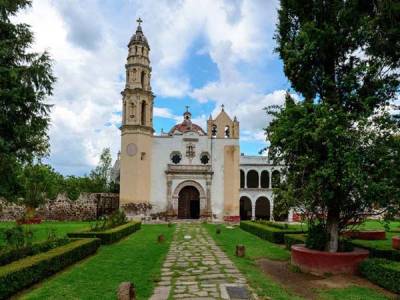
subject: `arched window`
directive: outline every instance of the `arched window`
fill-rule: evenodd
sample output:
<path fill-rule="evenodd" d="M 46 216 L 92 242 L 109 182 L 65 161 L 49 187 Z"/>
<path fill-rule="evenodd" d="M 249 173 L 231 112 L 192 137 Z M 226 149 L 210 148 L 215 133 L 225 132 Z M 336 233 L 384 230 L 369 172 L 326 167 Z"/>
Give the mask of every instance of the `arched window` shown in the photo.
<path fill-rule="evenodd" d="M 212 129 L 211 133 L 212 137 L 216 137 L 217 133 L 217 125 L 215 124 L 212 125 Z"/>
<path fill-rule="evenodd" d="M 138 54 L 138 48 L 139 47 L 135 46 L 135 55 Z"/>
<path fill-rule="evenodd" d="M 240 199 L 240 220 L 251 220 L 252 214 L 252 205 L 251 201 L 248 197 L 244 196 L 243 195 Z"/>
<path fill-rule="evenodd" d="M 270 220 L 270 203 L 268 199 L 268 198 L 261 196 L 263 197 L 259 197 L 256 201 L 255 208 L 255 218 L 258 219 Z"/>
<path fill-rule="evenodd" d="M 250 170 L 247 174 L 247 188 L 258 188 L 259 186 L 259 177 L 258 172 L 254 170 Z"/>
<path fill-rule="evenodd" d="M 143 101 L 141 107 L 141 125 L 145 126 L 146 124 L 146 103 L 147 102 Z"/>
<path fill-rule="evenodd" d="M 240 188 L 245 188 L 245 174 L 243 170 L 240 170 Z"/>
<path fill-rule="evenodd" d="M 141 83 L 142 89 L 145 89 L 145 77 L 146 75 L 144 71 L 142 71 L 141 74 Z"/>
<path fill-rule="evenodd" d="M 275 188 L 279 186 L 280 182 L 280 172 L 277 170 L 276 170 L 272 172 L 271 182 L 272 184 L 272 188 Z"/>
<path fill-rule="evenodd" d="M 225 133 L 224 137 L 226 138 L 229 138 L 230 136 L 230 129 L 228 125 L 226 127 L 225 125 L 224 135 Z"/>
<path fill-rule="evenodd" d="M 263 172 L 262 170 L 261 177 L 261 188 L 269 188 L 269 172 L 265 170 Z"/>

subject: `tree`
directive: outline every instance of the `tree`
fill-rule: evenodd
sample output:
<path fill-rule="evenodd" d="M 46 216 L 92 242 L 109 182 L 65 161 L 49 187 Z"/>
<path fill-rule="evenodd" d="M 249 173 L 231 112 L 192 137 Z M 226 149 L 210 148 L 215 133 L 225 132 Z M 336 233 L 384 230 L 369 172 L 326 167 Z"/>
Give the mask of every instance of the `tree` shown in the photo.
<path fill-rule="evenodd" d="M 286 180 L 277 191 L 278 198 L 306 211 L 311 226 L 321 228 L 326 238 L 325 250 L 337 252 L 339 234 L 350 222 L 365 218 L 365 213 L 379 207 L 389 213 L 399 208 L 400 190 L 400 174 L 394 163 L 400 159 L 400 142 L 394 135 L 399 132 L 399 126 L 387 111 L 387 106 L 395 98 L 399 88 L 400 52 L 400 7 L 397 1 L 378 1 L 345 0 L 317 1 L 281 0 L 276 36 L 278 52 L 284 63 L 284 70 L 294 90 L 304 98 L 297 102 L 288 94 L 283 108 L 272 107 L 267 110 L 275 117 L 266 130 L 271 144 L 271 153 L 274 159 L 287 165 Z"/>
<path fill-rule="evenodd" d="M 9 18 L 15 15 L 18 11 L 31 5 L 30 0 L 5 0 L 0 2 L 0 195 L 9 199 L 15 197 L 20 187 L 17 179 L 21 170 L 21 165 L 32 161 L 34 157 L 40 157 L 48 153 L 49 146 L 47 132 L 49 121 L 49 113 L 51 106 L 45 102 L 46 96 L 52 95 L 52 88 L 55 78 L 52 73 L 50 56 L 45 52 L 41 54 L 28 52 L 33 42 L 33 35 L 28 24 L 13 24 Z"/>
<path fill-rule="evenodd" d="M 56 198 L 58 194 L 62 191 L 63 176 L 55 171 L 48 165 L 39 163 L 37 164 L 30 164 L 24 167 L 23 171 L 21 175 L 18 179 L 21 183 L 22 187 L 22 201 L 25 206 L 29 209 L 33 209 L 45 203 L 46 199 L 52 199 Z"/>
<path fill-rule="evenodd" d="M 89 176 L 92 181 L 93 186 L 92 187 L 92 192 L 108 192 L 110 191 L 112 160 L 111 153 L 109 148 L 104 148 L 101 153 L 99 163 L 94 170 L 92 170 Z"/>

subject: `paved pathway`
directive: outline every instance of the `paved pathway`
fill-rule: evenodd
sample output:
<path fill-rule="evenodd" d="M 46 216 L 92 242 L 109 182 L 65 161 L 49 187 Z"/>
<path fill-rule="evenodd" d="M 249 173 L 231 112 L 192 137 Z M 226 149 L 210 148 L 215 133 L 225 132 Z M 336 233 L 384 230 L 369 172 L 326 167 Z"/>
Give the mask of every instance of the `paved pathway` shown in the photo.
<path fill-rule="evenodd" d="M 200 224 L 192 223 L 188 224 L 180 223 L 177 226 L 166 260 L 163 265 L 161 279 L 151 299 L 152 300 L 175 299 L 248 299 L 240 296 L 230 297 L 232 291 L 240 287 L 247 287 L 246 280 L 234 265 L 230 259 L 220 249 L 204 228 Z"/>

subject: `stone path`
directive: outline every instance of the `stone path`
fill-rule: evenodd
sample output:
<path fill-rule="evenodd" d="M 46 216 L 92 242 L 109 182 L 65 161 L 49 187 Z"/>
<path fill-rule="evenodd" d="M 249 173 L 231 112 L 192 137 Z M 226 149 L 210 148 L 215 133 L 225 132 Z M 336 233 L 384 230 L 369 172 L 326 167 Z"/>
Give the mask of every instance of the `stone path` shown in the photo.
<path fill-rule="evenodd" d="M 214 241 L 207 232 L 200 224 L 190 223 L 189 224 L 181 223 L 178 224 L 165 262 L 162 269 L 161 280 L 156 288 L 151 300 L 183 299 L 254 299 L 249 297 L 240 296 L 240 292 L 244 293 L 242 287 L 248 290 L 246 280 L 232 262 L 220 248 L 216 245 Z M 236 290 L 237 295 L 232 297 L 232 292 Z M 190 240 L 187 236 L 191 236 Z"/>

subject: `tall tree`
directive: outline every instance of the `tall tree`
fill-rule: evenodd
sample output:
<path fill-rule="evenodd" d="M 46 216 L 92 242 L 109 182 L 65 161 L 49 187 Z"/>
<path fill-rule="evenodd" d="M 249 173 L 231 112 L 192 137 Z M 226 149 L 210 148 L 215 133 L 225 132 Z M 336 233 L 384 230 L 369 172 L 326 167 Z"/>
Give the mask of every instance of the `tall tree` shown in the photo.
<path fill-rule="evenodd" d="M 90 176 L 89 176 L 92 181 L 92 186 L 93 192 L 109 192 L 110 190 L 111 177 L 112 159 L 111 155 L 110 148 L 104 148 L 100 156 L 99 162 L 95 169 L 91 171 Z"/>
<path fill-rule="evenodd" d="M 400 2 L 392 0 L 329 0 L 281 0 L 276 36 L 278 52 L 284 63 L 284 70 L 295 91 L 303 96 L 303 100 L 296 103 L 288 93 L 284 108 L 273 108 L 268 111 L 276 117 L 267 129 L 272 154 L 277 161 L 284 162 L 288 167 L 285 181 L 277 192 L 278 198 L 306 211 L 311 225 L 318 224 L 326 238 L 325 250 L 337 252 L 339 232 L 351 221 L 361 219 L 374 208 L 380 207 L 389 212 L 399 207 L 400 191 L 400 171 L 392 164 L 400 159 L 400 142 L 394 136 L 399 133 L 398 125 L 387 111 L 388 104 L 395 99 L 399 89 L 400 49 Z"/>
<path fill-rule="evenodd" d="M 0 196 L 10 198 L 16 195 L 19 189 L 17 178 L 20 171 L 19 165 L 32 161 L 34 157 L 40 157 L 48 153 L 49 145 L 47 131 L 49 124 L 49 117 L 50 105 L 45 101 L 47 96 L 52 95 L 52 87 L 55 80 L 51 67 L 51 61 L 47 52 L 41 54 L 29 52 L 33 42 L 33 35 L 28 24 L 13 24 L 9 18 L 16 15 L 18 11 L 31 5 L 30 0 L 2 0 L 0 4 Z"/>

